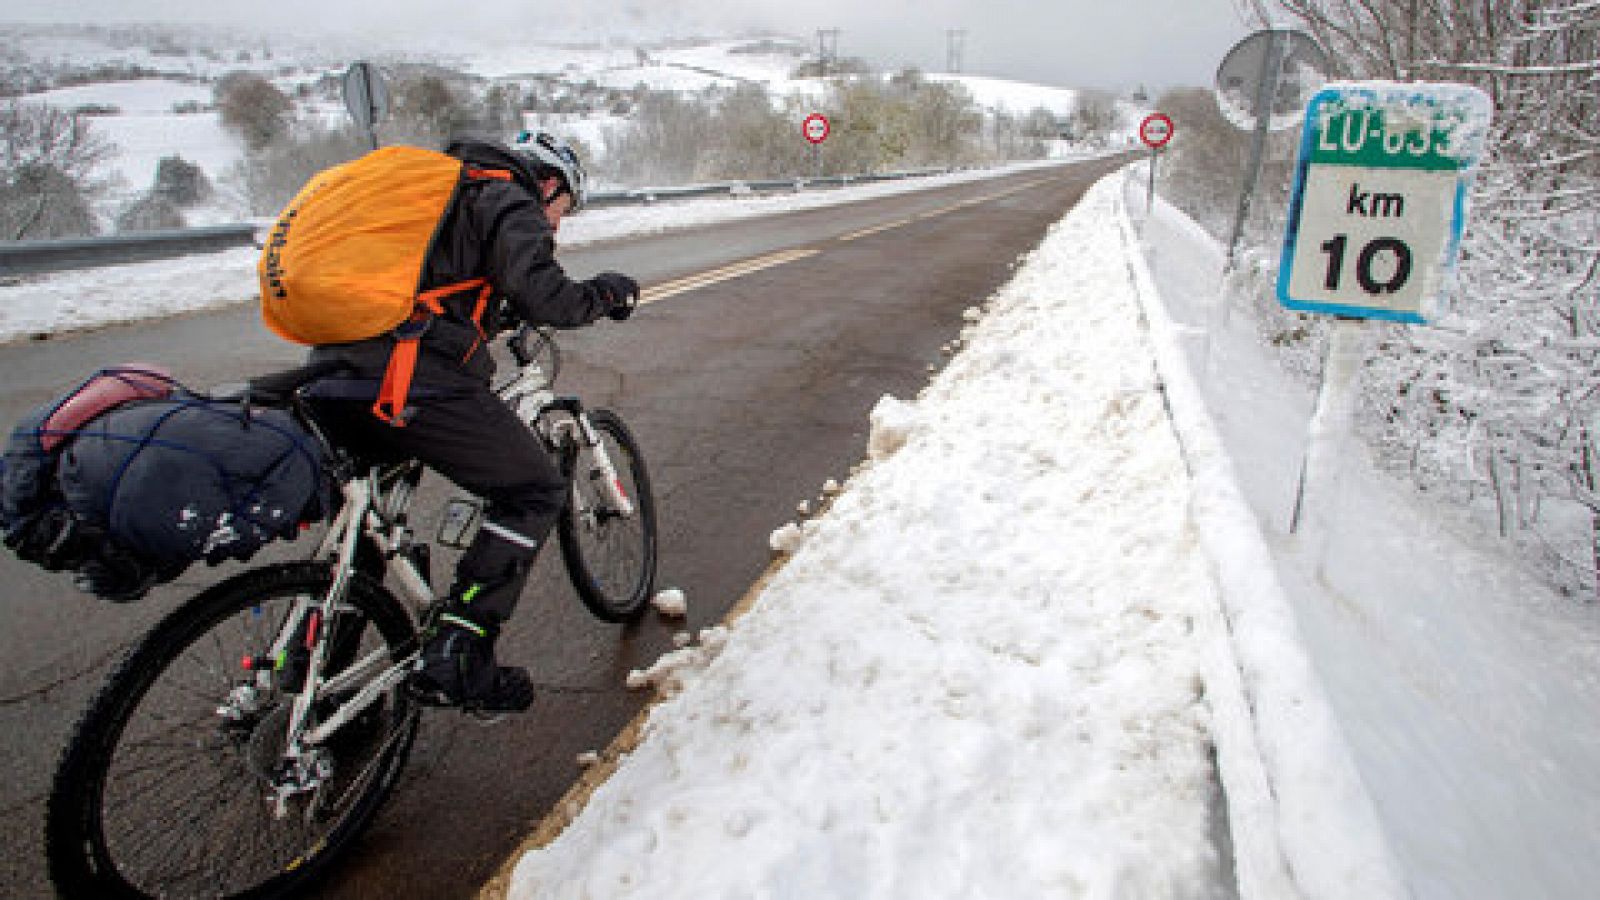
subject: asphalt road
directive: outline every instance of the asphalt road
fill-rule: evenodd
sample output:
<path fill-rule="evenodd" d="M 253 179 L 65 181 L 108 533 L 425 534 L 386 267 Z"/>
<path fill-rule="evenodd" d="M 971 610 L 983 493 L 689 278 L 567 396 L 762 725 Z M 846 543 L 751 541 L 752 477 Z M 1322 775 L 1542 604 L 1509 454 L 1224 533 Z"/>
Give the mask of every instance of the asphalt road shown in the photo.
<path fill-rule="evenodd" d="M 684 589 L 691 607 L 687 621 L 655 617 L 628 628 L 597 623 L 578 604 L 554 551 L 545 555 L 499 648 L 503 659 L 529 665 L 540 694 L 531 712 L 488 728 L 449 712 L 426 717 L 407 774 L 371 832 L 316 896 L 337 898 L 462 897 L 473 895 L 579 774 L 578 754 L 604 747 L 649 699 L 624 688 L 625 675 L 671 649 L 673 634 L 716 624 L 769 563 L 768 534 L 864 456 L 869 410 L 883 393 L 913 397 L 963 325 L 962 314 L 1006 281 L 1014 264 L 1115 160 L 1069 165 L 853 204 L 573 248 L 561 257 L 575 277 L 613 268 L 639 277 L 651 302 L 626 324 L 608 322 L 564 334 L 560 389 L 621 413 L 641 441 L 656 489 L 662 529 L 659 585 Z M 135 605 L 115 607 L 76 593 L 63 578 L 35 571 L 6 555 L 0 559 L 0 582 L 8 586 L 0 629 L 0 813 L 0 897 L 47 897 L 40 838 L 44 792 L 73 722 L 125 645 L 175 604 L 225 573 L 201 567 Z M 266 334 L 249 306 L 0 347 L 0 423 L 8 423 L 101 365 L 132 360 L 161 362 L 191 384 L 212 385 L 294 364 L 301 353 Z M 274 547 L 256 561 L 308 552 L 303 541 Z M 424 500 L 442 497 L 449 487 L 434 483 Z"/>

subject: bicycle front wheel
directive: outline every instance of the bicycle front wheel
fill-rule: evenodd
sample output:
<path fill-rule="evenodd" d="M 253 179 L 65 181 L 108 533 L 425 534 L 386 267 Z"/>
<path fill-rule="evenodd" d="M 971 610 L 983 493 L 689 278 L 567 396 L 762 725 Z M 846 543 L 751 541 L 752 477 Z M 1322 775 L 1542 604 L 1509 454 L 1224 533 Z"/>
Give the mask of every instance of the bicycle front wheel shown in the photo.
<path fill-rule="evenodd" d="M 328 564 L 290 563 L 246 572 L 209 589 L 174 611 L 132 650 L 97 696 L 75 730 L 55 777 L 47 808 L 46 846 L 51 876 L 63 897 L 169 897 L 278 896 L 304 887 L 369 824 L 404 764 L 417 724 L 417 710 L 400 686 L 389 690 L 309 753 L 292 791 L 283 789 L 294 762 L 285 751 L 293 701 L 307 675 L 269 653 L 287 631 L 304 647 L 308 606 L 325 595 L 333 577 Z M 361 658 L 397 662 L 415 651 L 417 636 L 408 614 L 381 586 L 358 575 L 334 620 L 319 624 L 328 644 L 328 674 Z M 312 714 L 348 698 L 320 697 Z"/>
<path fill-rule="evenodd" d="M 563 559 L 574 586 L 585 605 L 598 618 L 611 622 L 636 621 L 643 613 L 653 591 L 657 561 L 657 529 L 655 505 L 647 470 L 637 442 L 618 416 L 607 410 L 592 410 L 588 416 L 617 475 L 618 488 L 631 504 L 631 511 L 618 508 L 585 447 L 577 450 L 571 499 L 557 523 Z"/>

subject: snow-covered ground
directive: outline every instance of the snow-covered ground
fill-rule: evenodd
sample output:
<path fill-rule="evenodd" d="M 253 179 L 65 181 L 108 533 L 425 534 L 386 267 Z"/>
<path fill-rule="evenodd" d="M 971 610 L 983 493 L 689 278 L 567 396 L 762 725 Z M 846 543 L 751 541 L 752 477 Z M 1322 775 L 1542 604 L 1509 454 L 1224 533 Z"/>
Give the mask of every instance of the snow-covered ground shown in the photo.
<path fill-rule="evenodd" d="M 11 56 L 19 56 L 39 65 L 77 68 L 107 63 L 123 64 L 161 73 L 214 77 L 236 70 L 275 71 L 282 63 L 273 56 L 272 47 L 292 58 L 307 59 L 322 55 L 310 49 L 309 43 L 278 36 L 272 38 L 214 26 L 187 27 L 170 23 L 157 25 L 109 24 L 99 28 L 91 25 L 37 25 L 3 24 Z M 329 41 L 320 37 L 316 43 L 326 47 Z"/>
<path fill-rule="evenodd" d="M 1420 495 L 1406 483 L 1376 471 L 1366 453 L 1352 454 L 1339 477 L 1340 498 L 1325 549 L 1304 545 L 1286 535 L 1313 399 L 1309 390 L 1286 379 L 1269 359 L 1250 319 L 1238 310 L 1219 316 L 1213 289 L 1225 253 L 1197 227 L 1163 203 L 1144 234 L 1152 269 L 1171 314 L 1188 327 L 1188 362 L 1205 377 L 1205 394 L 1240 476 L 1239 484 L 1273 549 L 1278 576 L 1292 598 L 1300 626 L 1411 889 L 1419 898 L 1593 897 L 1600 879 L 1600 610 L 1558 596 L 1521 570 L 1511 551 L 1459 511 Z M 1208 365 L 1202 335 L 1209 324 L 1212 335 Z"/>
<path fill-rule="evenodd" d="M 1057 227 L 968 330 L 964 349 L 918 398 L 884 399 L 873 413 L 871 459 L 822 517 L 772 536 L 791 557 L 745 615 L 637 676 L 669 694 L 651 713 L 641 742 L 557 840 L 522 857 L 511 880 L 512 897 L 750 896 L 1123 897 L 1249 897 L 1586 897 L 1598 877 L 1600 622 L 1524 577 L 1501 549 L 1355 457 L 1344 474 L 1345 496 L 1325 559 L 1296 544 L 1282 529 L 1309 411 L 1307 392 L 1271 367 L 1247 320 L 1212 315 L 1221 256 L 1215 243 L 1163 203 L 1148 223 L 1129 219 L 1122 180 L 1113 176 Z"/>
<path fill-rule="evenodd" d="M 213 90 L 205 83 L 158 78 L 113 82 L 104 82 L 49 90 L 28 95 L 29 102 L 41 102 L 69 110 L 91 104 L 114 106 L 120 113 L 139 116 L 171 112 L 179 104 L 210 104 Z"/>
<path fill-rule="evenodd" d="M 1022 83 L 1009 80 L 989 78 L 983 76 L 933 73 L 928 76 L 931 81 L 960 85 L 970 92 L 977 103 L 986 109 L 1006 111 L 1013 115 L 1022 115 L 1038 108 L 1045 108 L 1060 117 L 1067 117 L 1076 112 L 1079 92 L 1071 89 Z"/>
<path fill-rule="evenodd" d="M 208 84 L 162 79 L 144 79 L 64 88 L 29 95 L 27 99 L 69 110 L 98 103 L 116 108 L 114 113 L 92 116 L 90 127 L 112 145 L 111 165 L 106 173 L 118 198 L 125 199 L 152 187 L 160 159 L 174 154 L 202 168 L 214 181 L 242 158 L 239 141 L 227 132 L 215 111 L 177 112 L 185 103 L 204 108 L 212 102 L 212 89 Z M 194 219 L 192 225 L 213 224 L 208 220 Z"/>
<path fill-rule="evenodd" d="M 173 25 L 116 27 L 97 31 L 78 26 L 25 26 L 0 24 L 0 38 L 7 46 L 6 64 L 20 72 L 43 73 L 107 68 L 129 76 L 126 80 L 102 81 L 27 93 L 17 99 L 27 103 L 44 103 L 64 110 L 95 109 L 88 121 L 92 131 L 111 147 L 107 163 L 93 174 L 107 189 L 97 202 L 102 225 L 109 228 L 116 213 L 153 186 L 160 158 L 174 155 L 199 166 L 216 186 L 244 156 L 239 140 L 225 129 L 212 107 L 214 80 L 230 72 L 253 71 L 275 80 L 289 93 L 321 71 L 337 71 L 339 55 L 317 51 L 280 37 L 272 40 L 211 28 L 185 28 Z M 231 199 L 219 192 L 214 202 L 183 211 L 188 226 L 201 226 L 237 221 L 240 214 Z M 320 114 L 314 103 L 307 103 L 307 116 Z M 271 48 L 274 42 L 282 56 L 275 58 Z"/>

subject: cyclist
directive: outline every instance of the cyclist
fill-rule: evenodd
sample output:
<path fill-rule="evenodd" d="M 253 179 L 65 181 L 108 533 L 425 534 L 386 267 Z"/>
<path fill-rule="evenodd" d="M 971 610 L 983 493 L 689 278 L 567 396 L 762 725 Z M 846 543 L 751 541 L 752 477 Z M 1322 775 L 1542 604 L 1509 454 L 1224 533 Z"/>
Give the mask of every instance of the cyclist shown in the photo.
<path fill-rule="evenodd" d="M 414 458 L 487 501 L 486 520 L 460 560 L 437 626 L 423 647 L 413 685 L 432 702 L 493 711 L 523 711 L 532 703 L 532 686 L 526 669 L 496 664 L 495 639 L 515 608 L 533 561 L 564 505 L 567 483 L 530 429 L 491 393 L 493 366 L 486 340 L 512 319 L 558 327 L 584 326 L 603 316 L 626 321 L 638 303 L 638 284 L 626 275 L 609 271 L 582 282 L 569 278 L 554 258 L 555 236 L 563 217 L 582 209 L 587 187 L 583 164 L 568 144 L 549 135 L 525 133 L 509 146 L 479 138 L 455 140 L 444 151 L 479 169 L 511 176 L 467 179 L 443 218 L 423 270 L 423 289 L 485 277 L 494 291 L 482 300 L 475 290 L 444 302 L 444 314 L 434 317 L 423 334 L 401 428 L 382 421 L 374 414 L 370 385 L 383 376 L 395 343 L 392 336 L 313 348 L 310 361 L 337 360 L 350 367 L 355 380 L 324 382 L 317 415 L 337 442 L 368 459 Z"/>

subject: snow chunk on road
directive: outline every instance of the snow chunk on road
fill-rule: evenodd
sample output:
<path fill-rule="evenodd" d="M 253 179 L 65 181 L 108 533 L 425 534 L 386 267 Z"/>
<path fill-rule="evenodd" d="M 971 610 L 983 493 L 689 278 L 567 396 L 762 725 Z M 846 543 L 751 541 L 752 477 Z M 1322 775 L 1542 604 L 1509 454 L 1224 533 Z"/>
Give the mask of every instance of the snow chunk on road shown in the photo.
<path fill-rule="evenodd" d="M 625 682 L 628 688 L 638 690 L 653 686 L 665 694 L 676 693 L 682 686 L 684 672 L 705 668 L 722 650 L 728 639 L 728 629 L 721 626 L 702 630 L 699 634 L 699 644 L 688 644 L 661 657 L 649 668 L 630 672 Z"/>
<path fill-rule="evenodd" d="M 687 602 L 685 593 L 679 589 L 665 589 L 657 593 L 651 600 L 652 605 L 661 615 L 669 617 L 684 617 L 687 613 Z"/>
<path fill-rule="evenodd" d="M 797 551 L 803 542 L 804 534 L 800 526 L 796 523 L 790 522 L 774 530 L 769 537 L 769 547 L 776 553 L 784 555 L 791 555 Z"/>
<path fill-rule="evenodd" d="M 868 445 L 868 456 L 875 461 L 886 459 L 897 451 L 905 444 L 916 425 L 917 416 L 916 409 L 890 395 L 883 395 L 869 414 L 870 430 Z"/>

